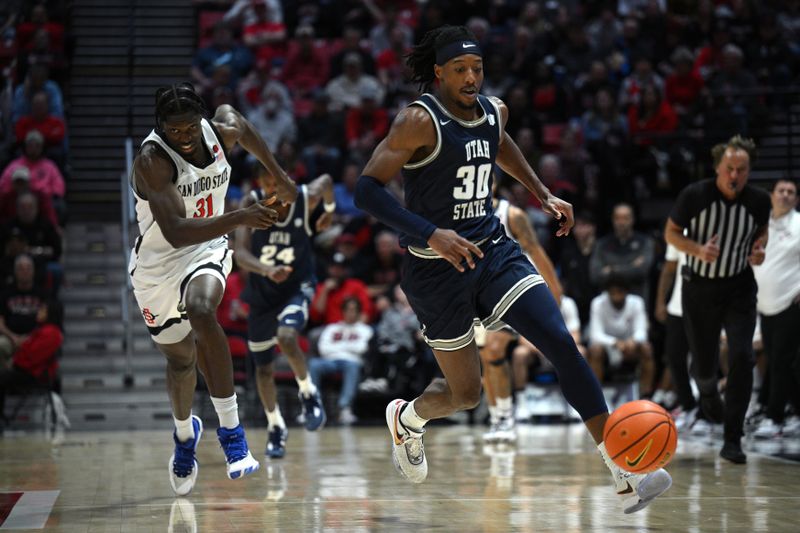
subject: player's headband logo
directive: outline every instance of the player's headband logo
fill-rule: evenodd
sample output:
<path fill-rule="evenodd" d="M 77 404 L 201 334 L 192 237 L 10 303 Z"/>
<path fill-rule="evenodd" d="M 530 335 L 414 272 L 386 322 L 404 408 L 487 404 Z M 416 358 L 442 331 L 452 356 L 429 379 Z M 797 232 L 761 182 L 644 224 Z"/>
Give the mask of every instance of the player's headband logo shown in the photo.
<path fill-rule="evenodd" d="M 465 54 L 473 54 L 482 57 L 482 52 L 477 42 L 469 40 L 464 41 L 454 41 L 443 46 L 436 51 L 436 64 L 443 65 L 448 61 L 458 56 Z"/>

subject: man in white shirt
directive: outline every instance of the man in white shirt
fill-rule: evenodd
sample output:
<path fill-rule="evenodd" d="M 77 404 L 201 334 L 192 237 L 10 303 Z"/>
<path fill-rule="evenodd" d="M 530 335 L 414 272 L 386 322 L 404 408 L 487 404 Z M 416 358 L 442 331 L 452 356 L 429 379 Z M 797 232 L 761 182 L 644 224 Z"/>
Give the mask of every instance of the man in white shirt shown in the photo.
<path fill-rule="evenodd" d="M 771 194 L 772 209 L 769 221 L 769 238 L 764 263 L 753 268 L 758 287 L 757 309 L 760 314 L 763 344 L 768 359 L 769 393 L 767 416 L 755 432 L 755 436 L 767 438 L 800 431 L 800 423 L 784 424 L 786 404 L 791 400 L 800 413 L 800 214 L 796 209 L 798 203 L 797 182 L 787 179 L 780 179 L 776 183 Z"/>
<path fill-rule="evenodd" d="M 352 403 L 355 397 L 360 379 L 363 357 L 367 353 L 373 332 L 370 326 L 360 321 L 361 309 L 361 302 L 354 298 L 347 298 L 342 303 L 343 320 L 326 326 L 321 333 L 318 343 L 319 356 L 308 360 L 308 371 L 315 385 L 320 389 L 323 376 L 339 372 L 342 376 L 342 387 L 338 402 L 340 414 L 339 422 L 347 426 L 357 421 L 352 411 Z"/>
<path fill-rule="evenodd" d="M 640 396 L 644 398 L 652 394 L 654 374 L 654 361 L 647 333 L 648 328 L 647 315 L 643 298 L 630 293 L 624 281 L 612 277 L 606 284 L 606 290 L 598 296 L 594 298 L 591 305 L 589 335 L 589 364 L 602 384 L 606 369 L 618 368 L 623 362 L 640 363 Z"/>

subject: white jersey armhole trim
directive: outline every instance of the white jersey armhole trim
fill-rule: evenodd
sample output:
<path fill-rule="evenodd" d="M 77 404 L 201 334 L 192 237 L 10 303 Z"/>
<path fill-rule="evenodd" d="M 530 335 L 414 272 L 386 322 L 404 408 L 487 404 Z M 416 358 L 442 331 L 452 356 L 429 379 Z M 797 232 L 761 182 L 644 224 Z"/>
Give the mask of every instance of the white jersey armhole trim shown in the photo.
<path fill-rule="evenodd" d="M 418 105 L 424 108 L 429 114 L 436 130 L 437 138 L 436 146 L 433 152 L 421 161 L 404 165 L 403 168 L 409 170 L 416 169 L 428 164 L 434 160 L 440 154 L 442 143 L 442 135 L 438 119 L 432 109 L 424 102 L 420 100 L 416 100 L 411 105 Z"/>
<path fill-rule="evenodd" d="M 503 126 L 501 121 L 502 117 L 499 107 L 493 97 L 487 97 L 487 99 L 491 104 L 494 109 L 496 114 L 496 118 L 498 126 L 498 143 L 502 138 L 503 130 Z"/>

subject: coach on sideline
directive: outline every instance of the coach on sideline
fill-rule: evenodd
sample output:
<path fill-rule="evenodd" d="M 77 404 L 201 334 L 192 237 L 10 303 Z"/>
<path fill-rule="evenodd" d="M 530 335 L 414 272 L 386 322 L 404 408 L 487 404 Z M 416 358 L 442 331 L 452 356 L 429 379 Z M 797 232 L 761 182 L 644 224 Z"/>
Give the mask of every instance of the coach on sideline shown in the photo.
<path fill-rule="evenodd" d="M 679 195 L 671 211 L 665 230 L 666 241 L 687 254 L 687 261 L 681 273 L 684 279 L 682 299 L 686 332 L 693 358 L 692 373 L 700 391 L 700 408 L 710 422 L 724 422 L 724 443 L 720 455 L 731 462 L 742 464 L 747 461 L 740 442 L 753 384 L 752 370 L 753 362 L 752 341 L 756 320 L 756 303 L 757 287 L 751 265 L 759 265 L 764 261 L 771 204 L 768 192 L 748 184 L 751 160 L 755 159 L 755 143 L 738 135 L 711 149 L 717 179 L 706 179 L 687 186 Z M 723 325 L 728 336 L 729 350 L 729 368 L 724 407 L 717 389 L 720 332 Z"/>

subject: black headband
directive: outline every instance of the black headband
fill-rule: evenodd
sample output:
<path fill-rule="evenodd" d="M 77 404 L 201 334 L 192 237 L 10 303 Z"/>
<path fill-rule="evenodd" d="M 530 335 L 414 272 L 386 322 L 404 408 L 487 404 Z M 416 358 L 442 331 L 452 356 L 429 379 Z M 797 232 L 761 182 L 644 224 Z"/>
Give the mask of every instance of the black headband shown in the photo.
<path fill-rule="evenodd" d="M 473 54 L 482 57 L 482 52 L 477 42 L 470 40 L 459 40 L 447 44 L 436 50 L 436 64 L 441 66 L 455 57 L 465 54 Z"/>

